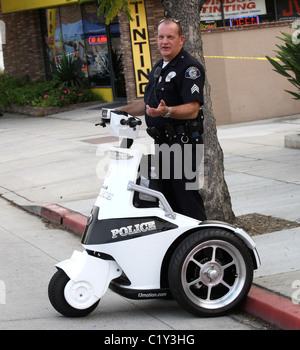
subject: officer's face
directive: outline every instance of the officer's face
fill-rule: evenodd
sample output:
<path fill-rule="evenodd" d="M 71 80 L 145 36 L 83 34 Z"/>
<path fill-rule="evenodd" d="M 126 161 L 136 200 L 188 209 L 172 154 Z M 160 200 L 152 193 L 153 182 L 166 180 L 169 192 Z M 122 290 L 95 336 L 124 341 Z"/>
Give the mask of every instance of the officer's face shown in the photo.
<path fill-rule="evenodd" d="M 173 22 L 162 22 L 158 27 L 158 33 L 157 37 L 158 47 L 161 54 L 164 60 L 164 61 L 168 62 L 172 60 L 180 51 L 183 45 L 184 40 L 184 36 L 179 36 L 178 31 L 178 25 Z"/>

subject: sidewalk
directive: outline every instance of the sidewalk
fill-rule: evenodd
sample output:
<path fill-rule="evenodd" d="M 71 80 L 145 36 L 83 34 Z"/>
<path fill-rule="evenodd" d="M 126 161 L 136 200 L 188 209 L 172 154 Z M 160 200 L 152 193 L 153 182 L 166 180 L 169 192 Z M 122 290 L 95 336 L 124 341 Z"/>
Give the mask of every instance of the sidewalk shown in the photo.
<path fill-rule="evenodd" d="M 0 118 L 0 143 L 2 151 L 0 157 L 0 195 L 31 212 L 63 225 L 77 234 L 81 234 L 90 211 L 100 188 L 104 173 L 102 159 L 103 152 L 101 146 L 115 142 L 105 129 L 93 126 L 99 121 L 99 106 L 53 115 L 41 118 L 35 118 L 14 114 L 6 114 Z M 268 215 L 300 223 L 300 149 L 283 147 L 285 135 L 300 133 L 300 115 L 218 127 L 218 137 L 224 152 L 226 173 L 225 174 L 236 216 L 252 213 Z M 255 275 L 254 283 L 244 307 L 246 311 L 271 323 L 282 329 L 300 329 L 300 227 L 283 231 L 254 236 L 261 259 L 262 265 Z M 151 141 L 143 127 L 140 133 L 139 143 L 150 146 Z"/>

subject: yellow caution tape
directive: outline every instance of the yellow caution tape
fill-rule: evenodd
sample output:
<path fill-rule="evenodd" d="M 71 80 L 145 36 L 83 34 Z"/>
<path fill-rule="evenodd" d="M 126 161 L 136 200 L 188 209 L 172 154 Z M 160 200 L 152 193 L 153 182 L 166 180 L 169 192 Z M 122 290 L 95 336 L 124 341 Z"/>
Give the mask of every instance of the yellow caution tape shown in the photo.
<path fill-rule="evenodd" d="M 228 56 L 208 56 L 204 55 L 204 58 L 215 58 L 232 59 L 238 59 L 255 60 L 267 60 L 267 58 L 265 57 L 244 57 Z M 272 58 L 276 61 L 279 61 L 279 59 L 277 58 Z"/>

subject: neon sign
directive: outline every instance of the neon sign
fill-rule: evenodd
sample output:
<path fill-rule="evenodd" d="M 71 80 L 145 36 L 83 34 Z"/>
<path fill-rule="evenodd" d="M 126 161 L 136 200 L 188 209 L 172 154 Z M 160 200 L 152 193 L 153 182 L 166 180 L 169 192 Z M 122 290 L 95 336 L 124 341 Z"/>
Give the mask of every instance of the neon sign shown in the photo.
<path fill-rule="evenodd" d="M 249 17 L 245 17 L 231 18 L 230 21 L 230 26 L 246 25 L 251 24 L 259 24 L 259 16 L 247 16 Z"/>
<path fill-rule="evenodd" d="M 107 43 L 107 36 L 105 35 L 100 35 L 98 36 L 90 36 L 88 40 L 90 45 L 96 45 L 103 44 Z"/>

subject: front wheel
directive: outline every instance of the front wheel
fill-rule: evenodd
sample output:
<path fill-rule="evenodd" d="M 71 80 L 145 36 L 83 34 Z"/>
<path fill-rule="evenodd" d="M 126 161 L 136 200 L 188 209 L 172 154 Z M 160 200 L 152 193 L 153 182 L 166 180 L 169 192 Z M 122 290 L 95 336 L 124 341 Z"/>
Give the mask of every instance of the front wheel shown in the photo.
<path fill-rule="evenodd" d="M 251 286 L 253 278 L 253 263 L 248 249 L 242 241 L 232 233 L 219 228 L 209 228 L 193 233 L 181 242 L 173 254 L 169 266 L 169 284 L 171 292 L 178 303 L 187 311 L 198 316 L 218 316 L 228 311 L 239 304 L 247 295 Z"/>
<path fill-rule="evenodd" d="M 98 306 L 100 299 L 91 306 L 85 309 L 77 309 L 71 306 L 66 300 L 64 295 L 66 287 L 69 283 L 70 279 L 64 271 L 60 269 L 58 269 L 51 279 L 49 283 L 48 289 L 48 293 L 49 299 L 53 307 L 60 313 L 65 316 L 70 317 L 82 317 L 86 316 L 94 310 Z M 88 293 L 88 289 L 82 284 L 74 293 L 79 293 L 79 297 L 83 298 Z M 83 290 L 80 291 L 79 288 Z"/>

